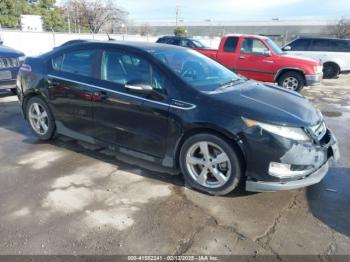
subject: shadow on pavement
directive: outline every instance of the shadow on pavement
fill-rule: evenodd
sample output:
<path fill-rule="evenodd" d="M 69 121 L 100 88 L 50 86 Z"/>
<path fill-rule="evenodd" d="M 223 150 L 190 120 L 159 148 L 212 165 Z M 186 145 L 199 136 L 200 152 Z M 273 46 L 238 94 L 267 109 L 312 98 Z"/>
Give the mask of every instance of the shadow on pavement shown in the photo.
<path fill-rule="evenodd" d="M 338 232 L 347 236 L 350 236 L 350 192 L 349 188 L 350 182 L 350 168 L 332 167 L 329 172 L 322 182 L 307 189 L 307 198 L 310 210 L 315 217 L 328 226 Z"/>

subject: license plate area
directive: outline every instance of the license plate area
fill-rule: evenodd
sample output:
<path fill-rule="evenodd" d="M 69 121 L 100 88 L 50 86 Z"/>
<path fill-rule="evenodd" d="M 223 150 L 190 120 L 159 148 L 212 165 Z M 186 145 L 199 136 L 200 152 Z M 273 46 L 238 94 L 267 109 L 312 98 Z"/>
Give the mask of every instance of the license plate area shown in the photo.
<path fill-rule="evenodd" d="M 12 78 L 12 76 L 11 71 L 7 70 L 3 70 L 5 71 L 0 71 L 0 80 L 11 80 Z"/>

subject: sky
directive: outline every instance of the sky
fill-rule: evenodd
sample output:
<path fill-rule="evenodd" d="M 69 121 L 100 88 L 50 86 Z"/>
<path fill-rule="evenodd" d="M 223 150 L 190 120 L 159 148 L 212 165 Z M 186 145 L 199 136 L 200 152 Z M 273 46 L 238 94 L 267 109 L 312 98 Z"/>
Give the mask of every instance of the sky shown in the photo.
<path fill-rule="evenodd" d="M 262 20 L 274 18 L 284 19 L 313 18 L 321 18 L 328 19 L 346 17 L 350 17 L 350 0 L 208 0 L 130 0 L 115 0 L 117 4 L 129 13 L 129 18 L 135 21 L 174 21 L 176 6 L 179 6 L 179 18 L 185 21 L 203 21 L 209 19 L 214 21 L 227 20 L 251 20 L 258 19 Z"/>

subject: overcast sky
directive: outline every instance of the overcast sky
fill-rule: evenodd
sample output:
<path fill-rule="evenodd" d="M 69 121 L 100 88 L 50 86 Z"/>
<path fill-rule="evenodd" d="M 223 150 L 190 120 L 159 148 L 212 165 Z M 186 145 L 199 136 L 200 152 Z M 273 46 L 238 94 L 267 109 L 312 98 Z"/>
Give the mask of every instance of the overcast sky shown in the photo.
<path fill-rule="evenodd" d="M 180 6 L 180 19 L 200 21 L 207 19 L 218 20 L 233 20 L 238 19 L 242 20 L 279 18 L 282 19 L 304 17 L 302 18 L 318 17 L 333 18 L 346 16 L 350 18 L 350 0 L 211 0 L 207 1 L 203 0 L 116 0 L 117 4 L 129 12 L 129 18 L 138 21 L 167 20 L 171 21 L 175 19 L 175 15 L 176 5 Z"/>

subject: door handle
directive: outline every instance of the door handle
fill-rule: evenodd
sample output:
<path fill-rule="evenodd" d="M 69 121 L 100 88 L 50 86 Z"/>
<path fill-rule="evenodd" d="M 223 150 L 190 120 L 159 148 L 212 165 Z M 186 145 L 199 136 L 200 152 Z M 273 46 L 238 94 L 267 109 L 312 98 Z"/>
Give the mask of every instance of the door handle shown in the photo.
<path fill-rule="evenodd" d="M 100 99 L 104 99 L 108 97 L 108 95 L 106 91 L 95 91 L 94 93 L 93 91 L 93 96 L 95 97 L 99 97 Z"/>
<path fill-rule="evenodd" d="M 243 56 L 239 56 L 239 59 L 245 59 L 247 57 Z"/>

